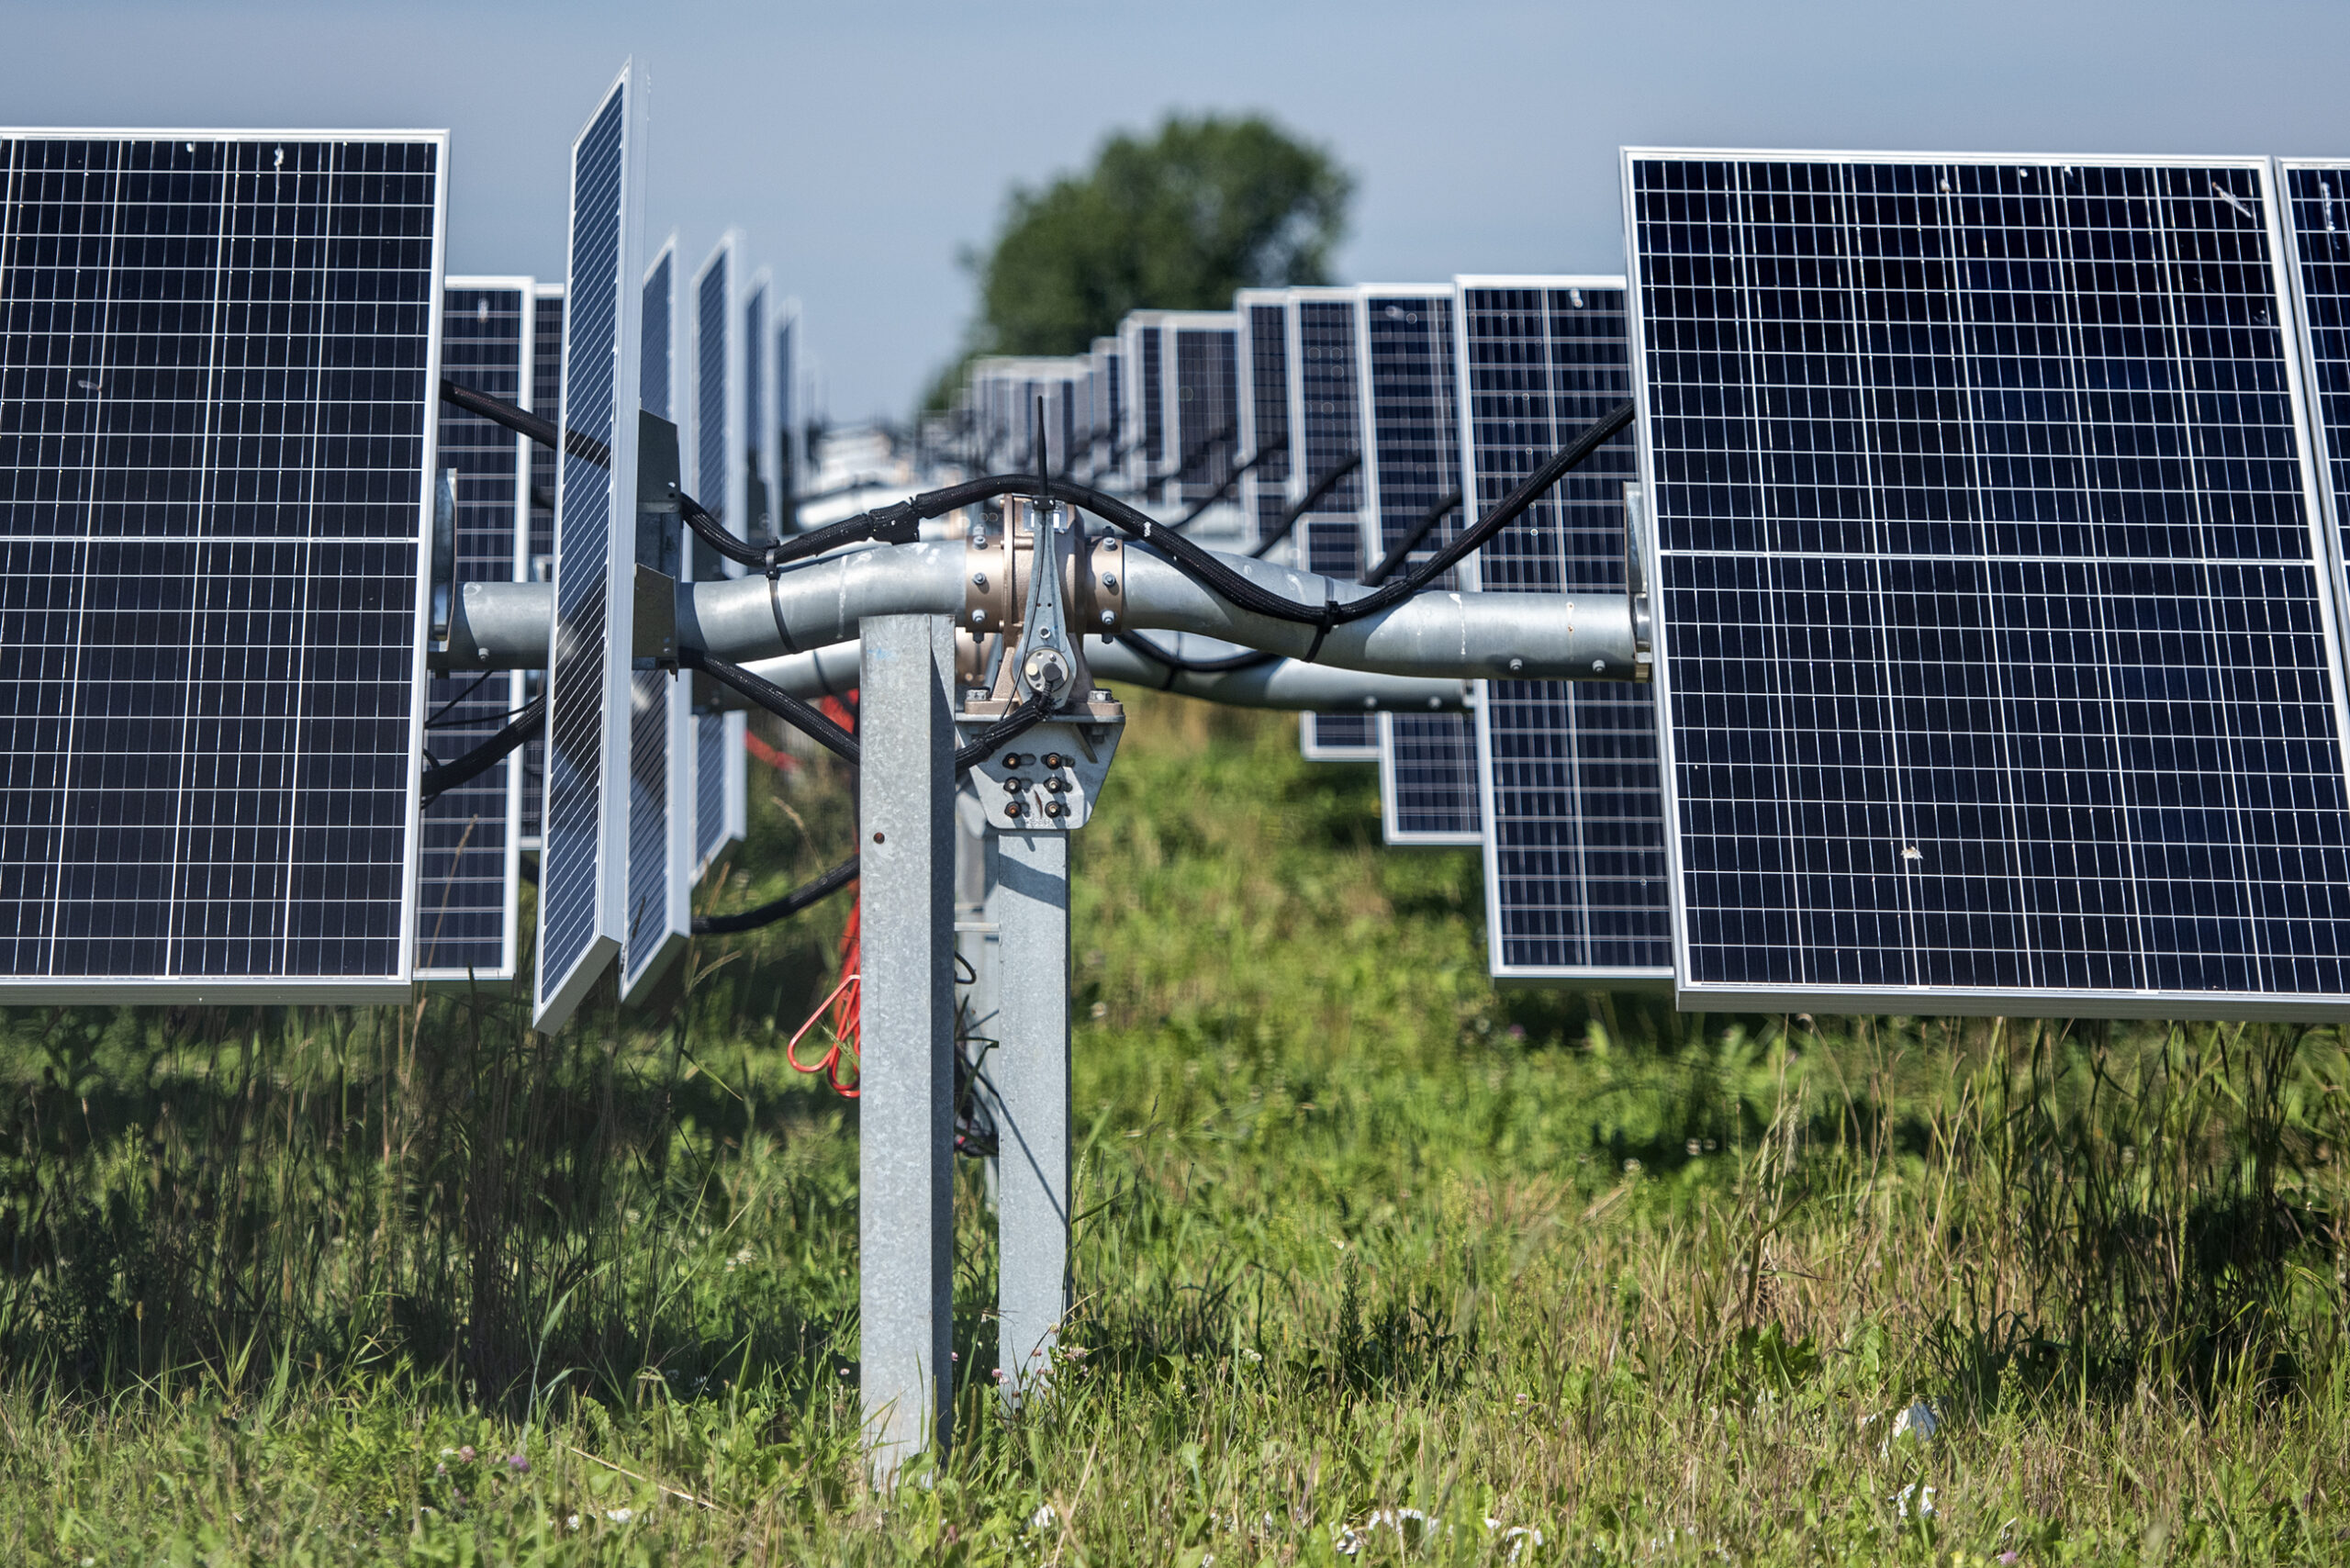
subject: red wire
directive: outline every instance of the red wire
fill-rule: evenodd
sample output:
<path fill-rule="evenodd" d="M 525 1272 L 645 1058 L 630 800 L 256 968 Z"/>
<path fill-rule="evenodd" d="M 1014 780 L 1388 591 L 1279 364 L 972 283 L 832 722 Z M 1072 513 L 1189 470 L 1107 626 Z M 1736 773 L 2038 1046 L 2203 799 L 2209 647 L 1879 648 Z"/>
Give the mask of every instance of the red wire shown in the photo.
<path fill-rule="evenodd" d="M 843 977 L 787 1044 L 787 1059 L 793 1069 L 806 1074 L 822 1073 L 834 1090 L 845 1098 L 858 1098 L 858 1081 L 843 1081 L 840 1066 L 845 1054 L 861 1080 L 860 1037 L 861 1015 L 861 896 L 854 905 L 839 944 L 839 961 Z M 826 1021 L 834 1042 L 823 1057 L 813 1063 L 801 1063 L 795 1051 L 800 1042 L 820 1021 Z M 818 704 L 826 715 L 853 734 L 856 729 L 855 712 L 829 695 Z"/>

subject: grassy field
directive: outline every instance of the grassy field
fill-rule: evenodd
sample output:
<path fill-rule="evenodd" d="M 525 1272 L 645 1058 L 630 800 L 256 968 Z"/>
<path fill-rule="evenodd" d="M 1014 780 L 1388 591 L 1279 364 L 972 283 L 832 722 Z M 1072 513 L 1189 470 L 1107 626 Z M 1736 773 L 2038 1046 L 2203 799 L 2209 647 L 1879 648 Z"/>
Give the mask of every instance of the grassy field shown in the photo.
<path fill-rule="evenodd" d="M 596 1009 L 554 1042 L 529 1036 L 511 1001 L 464 995 L 380 1012 L 17 1012 L 6 1017 L 0 1214 L 0 1557 L 28 1562 L 2340 1562 L 2350 1558 L 2350 1248 L 2344 1234 L 2350 1068 L 2336 1029 L 1680 1016 L 1641 1000 L 1492 989 L 1473 853 L 1382 850 L 1371 770 L 1300 764 L 1287 721 L 1144 700 L 1078 864 L 1079 1309 L 1052 1406 L 1008 1420 L 992 1405 L 992 1244 L 975 1168 L 960 1190 L 958 1447 L 890 1501 L 865 1490 L 856 1446 L 856 1109 L 786 1067 L 779 1047 L 829 985 L 845 902 L 750 942 L 711 944 L 662 1011 Z M 827 863 L 849 839 L 845 778 L 817 762 L 789 787 L 755 767 L 753 843 L 717 899 L 738 908 Z"/>

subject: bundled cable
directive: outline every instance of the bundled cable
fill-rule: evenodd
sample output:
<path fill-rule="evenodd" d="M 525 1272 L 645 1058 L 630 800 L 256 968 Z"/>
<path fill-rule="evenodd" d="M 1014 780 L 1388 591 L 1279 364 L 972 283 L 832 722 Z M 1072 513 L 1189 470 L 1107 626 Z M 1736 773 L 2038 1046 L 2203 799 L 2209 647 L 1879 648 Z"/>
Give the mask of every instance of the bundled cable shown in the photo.
<path fill-rule="evenodd" d="M 680 648 L 677 661 L 686 667 L 699 670 L 781 719 L 856 767 L 861 759 L 859 740 L 814 706 L 738 665 L 699 649 Z"/>
<path fill-rule="evenodd" d="M 544 730 L 546 698 L 543 693 L 526 705 L 512 721 L 491 738 L 449 763 L 426 767 L 420 778 L 423 803 L 429 805 L 442 794 L 475 778 Z"/>

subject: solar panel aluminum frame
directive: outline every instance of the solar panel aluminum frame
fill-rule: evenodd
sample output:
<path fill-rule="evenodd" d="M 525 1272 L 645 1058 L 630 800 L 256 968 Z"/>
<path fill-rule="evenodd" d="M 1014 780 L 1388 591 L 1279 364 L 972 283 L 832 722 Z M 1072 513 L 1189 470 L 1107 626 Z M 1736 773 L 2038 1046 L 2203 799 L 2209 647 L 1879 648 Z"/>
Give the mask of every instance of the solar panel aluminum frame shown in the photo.
<path fill-rule="evenodd" d="M 446 130 L 277 131 L 0 126 L 0 149 L 22 140 L 305 143 L 428 143 L 435 148 L 434 191 L 420 442 L 422 462 L 415 544 L 417 549 L 403 859 L 398 875 L 402 907 L 394 969 L 380 976 L 207 976 L 184 973 L 63 978 L 0 976 L 0 1002 L 79 1004 L 137 1002 L 144 1003 L 293 1002 L 361 1005 L 404 1001 L 414 993 L 413 960 L 418 927 L 417 889 L 420 857 L 420 762 L 430 677 L 426 662 L 431 625 L 431 536 L 437 489 L 437 420 L 431 412 L 441 373 L 447 230 L 449 134 Z"/>
<path fill-rule="evenodd" d="M 435 991 L 511 986 L 519 975 L 520 857 L 525 846 L 522 833 L 526 770 L 523 752 L 519 750 L 498 764 L 506 778 L 503 927 L 500 963 L 489 969 L 417 965 L 416 980 Z M 518 405 L 529 410 L 533 404 L 532 361 L 536 344 L 539 285 L 530 276 L 463 275 L 444 278 L 442 295 L 460 289 L 509 289 L 519 294 L 520 308 L 520 369 Z M 513 527 L 513 581 L 530 580 L 530 496 L 532 459 L 532 442 L 516 438 L 516 512 Z M 528 700 L 526 671 L 509 671 L 502 686 L 494 676 L 488 687 L 504 690 L 506 710 L 518 710 Z M 420 903 L 419 926 L 430 916 Z"/>
<path fill-rule="evenodd" d="M 629 845 L 629 760 L 638 423 L 635 406 L 640 387 L 644 127 L 643 78 L 632 60 L 623 65 L 574 139 L 568 162 L 565 317 L 560 418 L 567 431 L 585 422 L 573 390 L 584 367 L 577 360 L 584 284 L 567 274 L 582 239 L 577 201 L 580 157 L 618 95 L 621 140 L 612 274 L 608 281 L 614 293 L 610 340 L 599 339 L 591 352 L 612 360 L 609 467 L 599 471 L 568 454 L 557 465 L 555 599 L 547 664 L 548 741 L 537 942 L 541 969 L 534 995 L 532 1027 L 551 1034 L 566 1023 L 621 949 L 627 932 L 625 868 Z M 565 702 L 559 678 L 576 664 L 565 656 L 563 614 L 565 503 L 576 483 L 594 483 L 604 496 L 608 545 L 600 585 L 605 632 L 595 695 L 599 714 L 591 893 L 587 940 L 568 964 L 552 971 L 548 925 L 557 890 L 555 734 Z"/>
<path fill-rule="evenodd" d="M 2316 423 L 2301 342 L 2306 342 L 2276 160 L 2259 156 L 2142 156 L 1695 149 L 1626 147 L 1619 151 L 1627 252 L 1627 322 L 1630 342 L 1639 481 L 1649 499 L 1643 571 L 1654 595 L 1664 595 L 1662 500 L 1652 467 L 1651 429 L 1634 164 L 1645 161 L 2142 169 L 2240 169 L 2253 174 L 2261 188 L 2271 279 L 2280 313 L 2286 391 L 2300 436 L 2297 456 L 2315 570 L 2332 572 L 2333 583 L 2314 597 L 2322 624 L 2336 746 L 2350 759 L 2350 678 L 2345 678 L 2342 629 L 2342 553 L 2327 517 L 2311 433 Z M 2101 1018 L 2337 1020 L 2350 1014 L 2350 996 L 2312 1000 L 2257 992 L 2084 988 L 1826 985 L 1790 988 L 1691 981 L 1686 879 L 1678 826 L 1682 814 L 1672 710 L 1669 617 L 1660 605 L 1652 625 L 1652 666 L 1671 886 L 1676 1007 L 1684 1011 L 1756 1009 L 1872 1014 L 2098 1017 Z"/>
<path fill-rule="evenodd" d="M 693 408 L 696 423 L 691 443 L 688 492 L 720 513 L 721 522 L 740 537 L 748 498 L 747 364 L 744 306 L 749 289 L 741 280 L 743 236 L 731 228 L 722 234 L 695 274 L 691 289 L 694 352 Z M 675 727 L 681 745 L 673 756 L 672 777 L 687 798 L 678 814 L 685 839 L 679 863 L 688 868 L 689 884 L 700 880 L 731 844 L 742 839 L 746 780 L 744 755 L 747 716 L 738 711 L 718 718 L 723 741 L 722 786 L 714 792 L 721 820 L 714 824 L 706 820 L 703 729 L 711 715 L 692 715 L 690 682 L 678 680 L 680 710 L 689 720 Z M 721 291 L 723 342 L 716 367 L 721 382 L 713 398 L 706 364 L 704 294 L 714 277 Z M 714 455 L 724 472 L 714 477 L 702 470 Z M 714 433 L 702 423 L 715 411 L 722 424 Z M 741 574 L 736 564 L 722 561 L 717 565 L 731 577 Z"/>
<path fill-rule="evenodd" d="M 1420 285 L 1360 285 L 1356 289 L 1357 337 L 1364 360 L 1358 379 L 1360 400 L 1360 427 L 1363 434 L 1361 482 L 1373 529 L 1368 559 L 1374 564 L 1384 558 L 1388 545 L 1382 492 L 1376 366 L 1371 354 L 1371 312 L 1395 299 L 1442 300 L 1452 304 L 1457 320 L 1451 342 L 1448 342 L 1446 367 L 1455 377 L 1453 440 L 1459 440 L 1459 359 L 1456 291 L 1451 282 Z M 1397 721 L 1416 716 L 1383 711 L 1377 716 L 1376 752 L 1379 767 L 1383 843 L 1394 846 L 1458 846 L 1484 845 L 1483 807 L 1477 779 L 1483 771 L 1473 756 L 1462 792 L 1470 808 L 1477 813 L 1477 826 L 1440 830 L 1408 824 L 1404 819 L 1401 802 L 1407 788 L 1399 767 Z M 1460 521 L 1431 533 L 1427 547 L 1432 549 L 1460 531 Z M 1479 745 L 1472 715 L 1455 715 L 1468 727 L 1471 746 Z M 1464 453 L 1455 468 L 1466 468 Z"/>

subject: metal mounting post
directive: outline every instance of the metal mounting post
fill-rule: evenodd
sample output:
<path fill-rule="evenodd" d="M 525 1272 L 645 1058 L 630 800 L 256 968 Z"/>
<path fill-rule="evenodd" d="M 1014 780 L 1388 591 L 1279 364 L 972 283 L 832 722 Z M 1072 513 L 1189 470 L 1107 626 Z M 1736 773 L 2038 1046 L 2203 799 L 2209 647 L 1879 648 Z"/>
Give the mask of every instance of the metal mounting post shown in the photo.
<path fill-rule="evenodd" d="M 942 616 L 891 615 L 867 619 L 862 626 L 860 807 L 862 927 L 860 1151 L 861 1394 L 872 1475 L 886 1491 L 905 1462 L 934 1443 L 942 1451 L 951 1439 L 952 1394 L 954 903 L 954 724 L 947 683 L 953 678 L 951 623 Z"/>
<path fill-rule="evenodd" d="M 1002 1398 L 1013 1407 L 1040 1394 L 1050 1378 L 1053 1346 L 1070 1305 L 1069 990 L 1069 834 L 1062 831 L 997 834 L 997 881 L 994 898 L 1001 935 L 996 1047 L 989 1060 L 998 1102 L 999 1370 Z"/>

